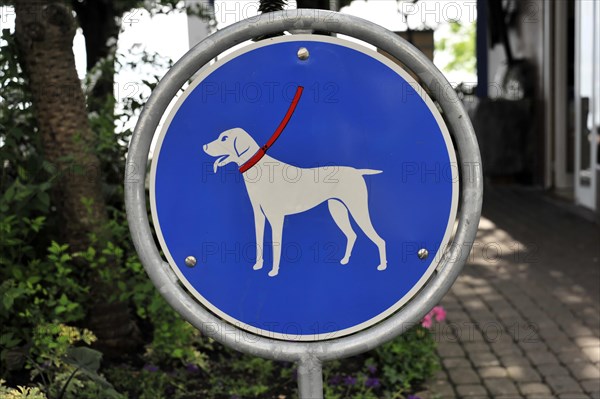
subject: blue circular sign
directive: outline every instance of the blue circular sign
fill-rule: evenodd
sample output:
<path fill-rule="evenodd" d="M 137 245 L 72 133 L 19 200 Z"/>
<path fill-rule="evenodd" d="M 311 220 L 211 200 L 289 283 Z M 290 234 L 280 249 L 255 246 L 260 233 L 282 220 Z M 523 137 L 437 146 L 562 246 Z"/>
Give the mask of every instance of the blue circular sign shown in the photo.
<path fill-rule="evenodd" d="M 162 129 L 153 156 L 150 193 L 153 221 L 162 250 L 183 285 L 204 306 L 231 324 L 258 334 L 278 339 L 311 341 L 331 339 L 363 330 L 394 313 L 415 295 L 432 274 L 446 248 L 455 222 L 458 194 L 458 171 L 452 141 L 437 107 L 413 78 L 392 60 L 364 46 L 336 38 L 313 35 L 289 35 L 250 44 L 204 68 L 177 101 Z"/>

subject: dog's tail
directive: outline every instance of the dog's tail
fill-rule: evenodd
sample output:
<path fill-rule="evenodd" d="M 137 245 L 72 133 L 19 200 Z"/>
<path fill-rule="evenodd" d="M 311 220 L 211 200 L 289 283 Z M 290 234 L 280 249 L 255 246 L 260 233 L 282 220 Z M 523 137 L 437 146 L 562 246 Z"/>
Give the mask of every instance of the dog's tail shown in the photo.
<path fill-rule="evenodd" d="M 383 173 L 383 171 L 382 170 L 364 169 L 360 169 L 358 170 L 361 175 L 373 175 Z"/>

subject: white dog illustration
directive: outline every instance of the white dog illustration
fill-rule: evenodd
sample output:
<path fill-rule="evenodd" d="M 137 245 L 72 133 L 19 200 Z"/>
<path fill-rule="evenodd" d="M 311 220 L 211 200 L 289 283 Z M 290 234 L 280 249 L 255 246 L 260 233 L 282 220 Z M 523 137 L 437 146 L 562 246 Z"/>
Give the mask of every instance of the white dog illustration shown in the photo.
<path fill-rule="evenodd" d="M 276 276 L 279 271 L 283 226 L 285 216 L 307 211 L 326 201 L 334 221 L 347 238 L 345 253 L 340 263 L 344 265 L 348 263 L 357 237 L 351 226 L 349 213 L 367 236 L 378 248 L 380 261 L 377 270 L 385 270 L 387 266 L 385 241 L 378 235 L 371 223 L 368 206 L 368 191 L 363 176 L 382 173 L 382 171 L 341 166 L 337 167 L 300 168 L 284 163 L 265 155 L 247 173 L 244 177 L 245 184 L 254 213 L 256 240 L 256 263 L 253 268 L 257 270 L 263 268 L 263 243 L 265 218 L 269 221 L 272 231 L 273 253 L 273 266 L 268 276 Z M 203 149 L 209 155 L 217 158 L 213 166 L 215 174 L 218 168 L 234 161 L 238 166 L 243 165 L 262 149 L 247 132 L 240 128 L 235 128 L 221 133 L 217 139 L 210 143 L 204 145 Z"/>

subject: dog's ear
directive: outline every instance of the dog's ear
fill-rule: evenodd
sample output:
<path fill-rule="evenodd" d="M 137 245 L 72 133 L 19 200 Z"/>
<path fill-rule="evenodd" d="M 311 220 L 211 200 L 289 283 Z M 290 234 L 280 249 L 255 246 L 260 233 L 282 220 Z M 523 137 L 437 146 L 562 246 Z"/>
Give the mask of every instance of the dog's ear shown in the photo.
<path fill-rule="evenodd" d="M 234 139 L 233 146 L 235 151 L 238 158 L 248 151 L 251 145 L 250 141 L 249 136 L 242 134 L 241 135 L 237 135 Z"/>

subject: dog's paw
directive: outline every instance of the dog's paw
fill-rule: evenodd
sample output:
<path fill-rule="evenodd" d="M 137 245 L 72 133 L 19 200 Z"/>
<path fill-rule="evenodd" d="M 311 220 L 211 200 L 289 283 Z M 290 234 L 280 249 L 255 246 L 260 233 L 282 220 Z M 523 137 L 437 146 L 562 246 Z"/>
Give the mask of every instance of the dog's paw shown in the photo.
<path fill-rule="evenodd" d="M 258 270 L 262 269 L 263 265 L 263 261 L 262 260 L 257 262 L 256 263 L 253 267 L 253 270 Z"/>
<path fill-rule="evenodd" d="M 349 263 L 350 257 L 345 257 L 340 260 L 340 264 L 345 265 Z"/>
<path fill-rule="evenodd" d="M 278 270 L 272 270 L 267 274 L 271 277 L 274 277 L 278 275 Z"/>
<path fill-rule="evenodd" d="M 387 266 L 387 262 L 385 263 L 380 264 L 377 268 L 377 270 L 382 271 L 386 270 Z"/>

